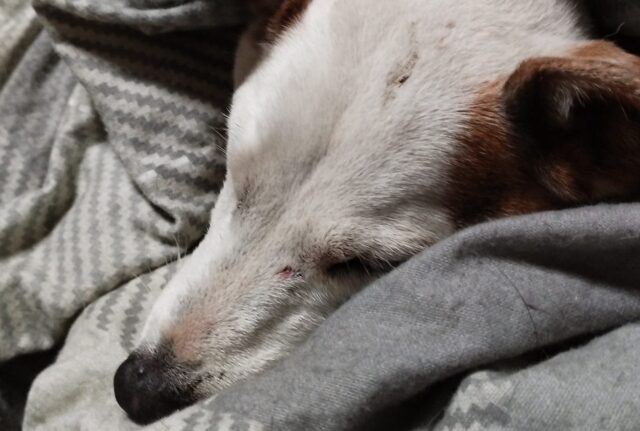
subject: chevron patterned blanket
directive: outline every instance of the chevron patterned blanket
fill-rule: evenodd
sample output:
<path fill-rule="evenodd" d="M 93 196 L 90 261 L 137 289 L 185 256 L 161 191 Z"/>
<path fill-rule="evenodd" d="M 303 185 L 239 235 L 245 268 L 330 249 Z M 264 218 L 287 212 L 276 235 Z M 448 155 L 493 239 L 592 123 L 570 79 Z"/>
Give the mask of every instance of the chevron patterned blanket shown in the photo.
<path fill-rule="evenodd" d="M 13 381 L 0 372 L 0 430 L 21 424 L 24 430 L 139 430 L 115 403 L 112 386 L 113 372 L 134 346 L 149 307 L 175 269 L 179 257 L 186 254 L 202 236 L 224 174 L 224 115 L 231 91 L 230 74 L 234 45 L 243 16 L 236 0 L 33 0 L 4 0 L 0 4 L 0 366 L 55 347 L 60 352 L 31 385 L 22 420 L 14 418 L 2 399 Z M 259 376 L 146 427 L 150 430 L 549 430 L 640 430 L 640 325 L 633 323 L 640 318 L 640 205 L 602 205 L 597 207 L 529 216 L 479 226 L 463 232 L 423 253 L 358 294 L 337 312 L 291 357 Z"/>

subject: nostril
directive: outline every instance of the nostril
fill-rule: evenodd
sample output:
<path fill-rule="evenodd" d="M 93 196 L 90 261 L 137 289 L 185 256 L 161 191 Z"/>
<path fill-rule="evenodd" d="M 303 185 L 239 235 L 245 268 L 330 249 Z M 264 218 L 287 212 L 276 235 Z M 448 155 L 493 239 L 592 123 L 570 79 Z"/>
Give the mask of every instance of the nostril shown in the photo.
<path fill-rule="evenodd" d="M 117 402 L 133 421 L 142 424 L 147 424 L 193 402 L 191 394 L 176 389 L 180 382 L 168 382 L 169 377 L 166 372 L 166 365 L 152 355 L 145 355 L 133 353 L 120 365 L 114 376 L 114 394 Z"/>
<path fill-rule="evenodd" d="M 131 373 L 132 363 L 135 359 L 131 356 L 118 367 L 118 368 L 114 376 L 114 392 L 116 400 L 123 409 L 128 412 L 136 402 L 134 402 L 135 394 L 135 386 L 137 386 L 131 377 Z"/>
<path fill-rule="evenodd" d="M 150 356 L 145 356 L 134 353 L 127 358 L 119 367 L 114 376 L 114 394 L 117 402 L 134 421 L 146 421 L 150 416 L 150 412 L 156 403 L 154 400 L 159 396 L 163 379 L 161 368 L 155 359 Z"/>

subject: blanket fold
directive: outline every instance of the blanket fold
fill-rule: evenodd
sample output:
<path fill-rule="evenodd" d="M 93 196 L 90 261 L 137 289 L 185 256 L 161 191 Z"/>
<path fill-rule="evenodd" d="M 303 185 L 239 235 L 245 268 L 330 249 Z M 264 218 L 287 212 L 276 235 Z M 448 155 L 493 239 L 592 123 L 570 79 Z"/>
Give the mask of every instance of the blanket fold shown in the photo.
<path fill-rule="evenodd" d="M 244 16 L 238 1 L 228 0 L 37 0 L 8 0 L 0 5 L 0 364 L 62 344 L 55 362 L 37 377 L 29 393 L 23 425 L 24 430 L 136 430 L 114 400 L 112 381 L 115 369 L 135 346 L 145 318 L 158 294 L 181 263 L 176 259 L 194 246 L 207 229 L 208 217 L 224 177 L 224 115 L 230 100 L 233 51 Z M 640 296 L 640 204 L 597 206 L 503 220 L 470 228 L 432 247 L 354 296 L 319 328 L 293 355 L 262 374 L 144 428 L 151 430 L 448 430 L 640 430 Z M 0 430 L 6 408 L 1 398 L 7 383 L 0 380 Z"/>

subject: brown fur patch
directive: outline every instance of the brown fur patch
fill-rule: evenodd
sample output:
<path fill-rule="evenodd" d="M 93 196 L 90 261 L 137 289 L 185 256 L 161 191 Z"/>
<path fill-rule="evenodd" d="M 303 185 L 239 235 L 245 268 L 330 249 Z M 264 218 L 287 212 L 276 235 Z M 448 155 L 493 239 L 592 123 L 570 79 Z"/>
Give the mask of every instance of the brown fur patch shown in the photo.
<path fill-rule="evenodd" d="M 537 58 L 525 61 L 507 80 L 500 80 L 483 87 L 468 112 L 468 119 L 463 132 L 458 138 L 459 145 L 449 173 L 449 205 L 455 222 L 461 227 L 493 218 L 605 201 L 620 201 L 637 199 L 640 192 L 640 60 L 609 43 L 595 42 L 580 47 L 560 58 Z"/>
<path fill-rule="evenodd" d="M 458 136 L 459 147 L 453 160 L 449 174 L 448 205 L 456 224 L 459 228 L 494 218 L 550 209 L 557 206 L 551 195 L 532 179 L 525 175 L 524 161 L 519 158 L 513 146 L 518 144 L 510 139 L 508 124 L 502 108 L 501 95 L 501 88 L 503 81 L 497 81 L 488 85 L 480 91 L 475 102 L 468 111 L 468 120 L 463 133 Z"/>

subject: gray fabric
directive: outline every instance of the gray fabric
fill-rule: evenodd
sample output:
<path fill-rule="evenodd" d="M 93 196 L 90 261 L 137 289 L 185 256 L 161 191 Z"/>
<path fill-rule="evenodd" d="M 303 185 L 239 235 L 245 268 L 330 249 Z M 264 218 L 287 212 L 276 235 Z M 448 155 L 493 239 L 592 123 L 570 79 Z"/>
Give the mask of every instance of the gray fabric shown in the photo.
<path fill-rule="evenodd" d="M 640 315 L 640 266 L 636 265 L 640 254 L 640 205 L 619 205 L 537 215 L 476 227 L 440 244 L 362 292 L 331 317 L 293 357 L 260 378 L 241 385 L 221 395 L 215 402 L 216 409 L 257 420 L 273 429 L 371 429 L 386 418 L 387 429 L 403 429 L 394 424 L 403 417 L 385 417 L 389 410 L 446 378 L 481 367 L 494 367 L 497 361 L 515 357 L 584 334 L 600 333 L 638 319 Z M 631 430 L 640 428 L 639 325 L 629 325 L 573 352 L 562 353 L 536 365 L 524 361 L 515 370 L 471 375 L 462 385 L 441 420 L 417 417 L 416 424 L 405 429 L 450 429 L 473 429 L 474 424 L 491 429 Z M 429 411 L 426 404 L 413 407 Z"/>
<path fill-rule="evenodd" d="M 48 347 L 60 340 L 72 316 L 101 295 L 141 274 L 163 265 L 191 247 L 204 230 L 224 174 L 222 147 L 223 118 L 230 92 L 230 73 L 234 36 L 227 30 L 205 30 L 172 36 L 147 36 L 120 23 L 128 8 L 107 9 L 104 1 L 35 2 L 48 31 L 43 31 L 27 3 L 6 6 L 0 40 L 6 37 L 14 43 L 2 45 L 3 79 L 0 96 L 0 266 L 0 344 L 0 360 Z M 197 2 L 179 7 L 147 11 L 160 22 L 173 19 L 177 25 L 200 10 Z M 84 15 L 93 17 L 97 21 L 83 21 Z M 104 22 L 112 18 L 118 25 Z"/>
<path fill-rule="evenodd" d="M 173 267 L 166 265 L 191 248 L 203 233 L 224 175 L 223 145 L 224 116 L 231 90 L 230 73 L 237 30 L 229 30 L 243 20 L 236 2 L 195 2 L 35 1 L 38 17 L 28 0 L 0 1 L 0 363 L 62 342 L 73 318 L 89 305 L 102 329 L 115 321 L 133 325 L 140 317 L 136 312 L 147 298 L 146 291 L 125 297 L 120 290 L 99 305 L 95 302 L 104 294 L 157 269 L 164 275 Z M 132 334 L 122 334 L 127 349 L 133 345 Z M 159 31 L 181 30 L 171 34 L 155 34 Z M 119 296 L 127 305 L 117 309 Z M 0 381 L 0 399 L 5 391 Z"/>
<path fill-rule="evenodd" d="M 226 27 L 242 20 L 237 1 L 36 0 L 42 25 L 25 0 L 11 0 L 0 7 L 0 362 L 64 342 L 55 363 L 38 376 L 29 394 L 24 423 L 25 430 L 137 430 L 116 404 L 111 386 L 114 371 L 134 345 L 151 305 L 179 263 L 176 258 L 188 250 L 202 235 L 222 177 L 222 114 L 228 98 L 231 48 L 237 32 Z M 505 220 L 472 228 L 442 242 L 362 291 L 335 313 L 294 355 L 261 375 L 145 428 L 151 430 L 480 430 L 640 430 L 640 325 L 634 323 L 640 316 L 640 204 L 600 206 Z"/>

